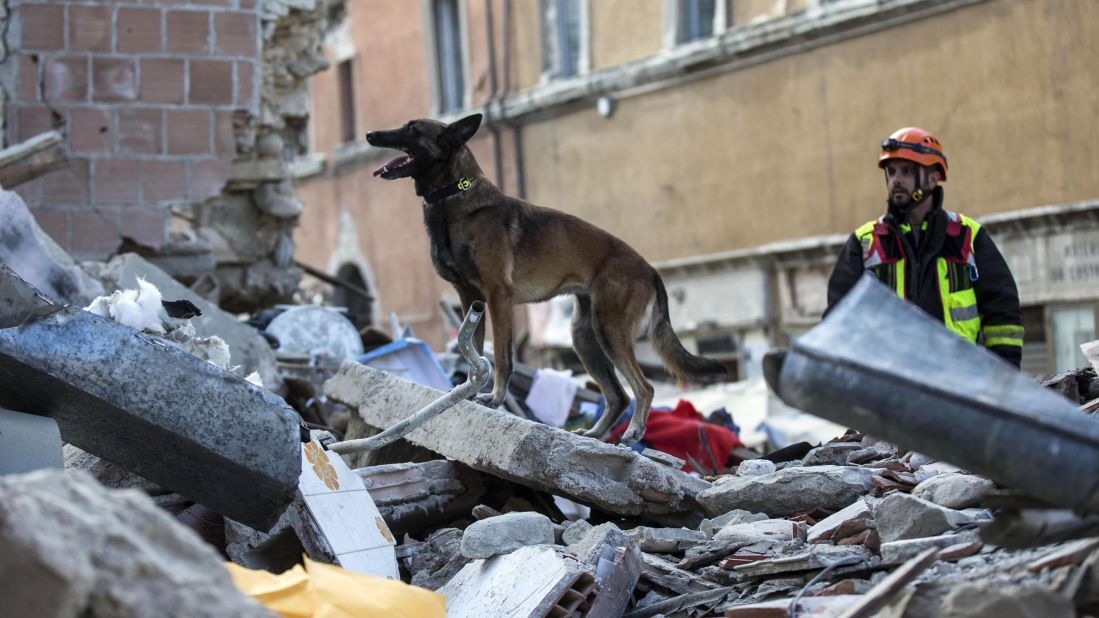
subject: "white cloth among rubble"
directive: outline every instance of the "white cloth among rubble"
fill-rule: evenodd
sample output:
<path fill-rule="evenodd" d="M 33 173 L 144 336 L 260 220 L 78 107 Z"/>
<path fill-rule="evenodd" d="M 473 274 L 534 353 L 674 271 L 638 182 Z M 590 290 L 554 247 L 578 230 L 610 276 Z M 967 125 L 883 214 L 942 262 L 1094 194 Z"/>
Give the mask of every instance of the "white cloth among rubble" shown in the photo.
<path fill-rule="evenodd" d="M 579 385 L 571 378 L 571 371 L 558 371 L 550 369 L 539 369 L 535 375 L 530 391 L 525 400 L 525 404 L 530 408 L 537 418 L 548 425 L 555 427 L 562 427 L 567 419 L 576 393 Z"/>

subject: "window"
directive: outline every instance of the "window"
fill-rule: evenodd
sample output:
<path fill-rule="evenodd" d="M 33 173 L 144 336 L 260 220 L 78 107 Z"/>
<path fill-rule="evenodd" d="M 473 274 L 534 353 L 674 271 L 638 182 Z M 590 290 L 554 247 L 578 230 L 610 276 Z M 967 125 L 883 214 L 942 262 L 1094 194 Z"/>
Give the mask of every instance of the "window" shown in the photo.
<path fill-rule="evenodd" d="M 440 113 L 444 113 L 464 107 L 465 83 L 461 39 L 461 27 L 458 0 L 433 0 L 432 8 L 436 78 L 437 106 Z"/>
<path fill-rule="evenodd" d="M 714 32 L 715 11 L 717 4 L 716 0 L 675 0 L 677 4 L 677 10 L 676 43 L 684 43 L 712 36 Z"/>
<path fill-rule="evenodd" d="M 1075 369 L 1086 365 L 1087 361 L 1081 352 L 1079 346 L 1095 339 L 1095 307 L 1089 303 L 1078 305 L 1062 305 L 1051 308 L 1049 324 L 1052 332 L 1052 347 L 1054 359 L 1054 372 L 1060 372 Z"/>
<path fill-rule="evenodd" d="M 586 0 L 541 0 L 542 26 L 543 73 L 550 78 L 563 78 L 574 77 L 586 71 L 586 65 L 583 33 L 586 12 L 585 8 Z"/>
<path fill-rule="evenodd" d="M 341 125 L 341 138 L 344 143 L 353 142 L 356 138 L 355 113 L 355 101 L 352 64 L 352 60 L 346 60 L 339 63 L 338 68 L 338 83 Z"/>

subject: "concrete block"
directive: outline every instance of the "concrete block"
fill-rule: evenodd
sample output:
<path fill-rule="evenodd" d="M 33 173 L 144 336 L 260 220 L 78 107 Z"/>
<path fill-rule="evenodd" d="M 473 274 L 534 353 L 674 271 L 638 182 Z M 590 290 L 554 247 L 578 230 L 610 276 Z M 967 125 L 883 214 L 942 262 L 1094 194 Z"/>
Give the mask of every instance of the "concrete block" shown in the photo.
<path fill-rule="evenodd" d="M 850 521 L 871 516 L 872 508 L 867 498 L 857 500 L 850 505 L 821 520 L 809 529 L 807 541 L 813 543 L 828 541 L 839 527 Z"/>
<path fill-rule="evenodd" d="M 944 507 L 955 509 L 961 509 L 978 506 L 985 497 L 995 489 L 995 484 L 990 480 L 979 476 L 963 474 L 942 474 L 930 478 L 918 484 L 912 491 L 913 496 L 924 499 Z"/>
<path fill-rule="evenodd" d="M 974 521 L 971 517 L 961 512 L 946 508 L 906 494 L 895 493 L 886 497 L 876 506 L 874 515 L 877 528 L 883 543 L 901 540 L 935 536 L 943 533 L 950 529 Z"/>
<path fill-rule="evenodd" d="M 467 527 L 463 535 L 461 550 L 462 555 L 471 559 L 481 559 L 509 553 L 527 545 L 554 544 L 554 532 L 552 522 L 548 517 L 536 512 L 513 512 L 477 521 Z"/>
<path fill-rule="evenodd" d="M 641 550 L 646 552 L 663 553 L 681 553 L 687 549 L 705 542 L 708 538 L 706 534 L 698 530 L 683 528 L 661 528 L 639 527 L 630 531 L 639 541 Z"/>
<path fill-rule="evenodd" d="M 625 613 L 644 566 L 641 552 L 635 539 L 625 533 L 611 522 L 594 527 L 584 541 L 568 548 L 582 563 L 587 565 L 594 575 L 597 585 L 596 594 L 586 615 L 592 618 L 618 618 Z"/>
<path fill-rule="evenodd" d="M 665 525 L 696 525 L 702 520 L 694 497 L 710 484 L 649 460 L 628 449 L 607 444 L 465 401 L 459 404 L 406 436 L 406 440 L 463 463 L 477 470 L 539 490 L 566 497 L 618 515 L 646 517 Z M 356 409 L 365 422 L 375 427 L 386 428 L 409 416 L 441 395 L 438 391 L 399 379 L 378 370 L 348 362 L 324 387 L 327 395 Z"/>
<path fill-rule="evenodd" d="M 725 476 L 718 479 L 713 486 L 698 494 L 698 500 L 710 516 L 716 516 L 735 509 L 742 509 L 754 512 L 764 512 L 773 517 L 785 517 L 819 508 L 827 510 L 842 509 L 871 491 L 870 479 L 876 473 L 872 470 L 845 466 L 814 466 L 810 467 L 793 467 L 763 476 Z"/>
<path fill-rule="evenodd" d="M 0 328 L 0 377 L 4 383 L 21 385 L 19 389 L 0 389 L 0 406 L 56 419 L 64 440 L 229 517 L 263 529 L 273 523 L 292 496 L 300 470 L 300 437 L 297 415 L 282 399 L 210 364 L 127 327 L 71 306 L 16 328 Z M 0 285 L 29 286 L 8 273 L 0 272 Z"/>
<path fill-rule="evenodd" d="M 738 465 L 736 472 L 736 476 L 762 476 L 774 473 L 777 469 L 774 463 L 765 459 L 757 459 L 753 460 L 745 460 Z"/>
<path fill-rule="evenodd" d="M 4 591 L 0 598 L 0 616 L 271 616 L 268 611 L 234 587 L 218 553 L 187 528 L 156 507 L 151 499 L 134 490 L 107 490 L 89 475 L 80 471 L 42 470 L 27 474 L 0 477 L 0 580 Z"/>

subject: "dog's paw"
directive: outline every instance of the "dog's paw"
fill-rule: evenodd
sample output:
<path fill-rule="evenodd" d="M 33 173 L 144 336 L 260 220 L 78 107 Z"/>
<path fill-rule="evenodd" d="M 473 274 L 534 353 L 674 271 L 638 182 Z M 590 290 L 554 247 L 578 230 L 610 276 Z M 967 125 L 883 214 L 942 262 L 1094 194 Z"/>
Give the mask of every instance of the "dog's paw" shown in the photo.
<path fill-rule="evenodd" d="M 577 428 L 579 429 L 572 430 L 572 432 L 584 437 L 588 437 L 596 439 L 601 439 L 601 432 L 596 431 L 594 428 Z"/>
<path fill-rule="evenodd" d="M 622 435 L 617 444 L 621 446 L 631 447 L 640 441 L 645 430 L 636 430 L 631 427 Z"/>
<path fill-rule="evenodd" d="M 498 401 L 492 393 L 481 393 L 475 396 L 474 400 L 478 403 L 487 407 L 497 408 L 503 403 L 503 396 Z"/>

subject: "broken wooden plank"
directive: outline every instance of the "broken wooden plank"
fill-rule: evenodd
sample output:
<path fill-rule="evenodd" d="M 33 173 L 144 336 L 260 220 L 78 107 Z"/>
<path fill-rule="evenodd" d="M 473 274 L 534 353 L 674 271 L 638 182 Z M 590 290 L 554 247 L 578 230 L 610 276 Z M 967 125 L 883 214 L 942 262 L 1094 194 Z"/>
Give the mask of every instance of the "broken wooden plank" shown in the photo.
<path fill-rule="evenodd" d="M 840 618 L 868 618 L 883 608 L 906 586 L 937 560 L 939 549 L 933 547 L 926 550 L 907 562 L 883 580 L 843 613 Z"/>
<path fill-rule="evenodd" d="M 1030 572 L 1035 573 L 1047 568 L 1054 568 L 1077 563 L 1099 546 L 1099 538 L 1089 538 L 1071 542 L 1063 547 L 1032 562 L 1027 567 Z"/>
<path fill-rule="evenodd" d="M 49 131 L 35 136 L 23 142 L 0 151 L 0 187 L 9 190 L 21 184 L 48 173 L 67 166 L 68 162 L 61 133 L 54 131 Z"/>

